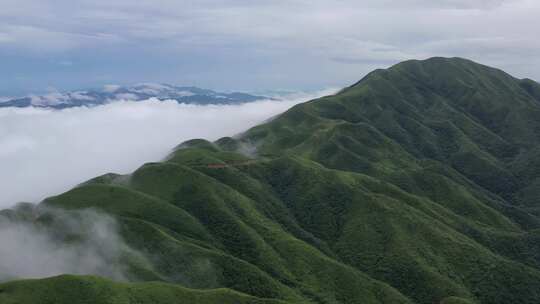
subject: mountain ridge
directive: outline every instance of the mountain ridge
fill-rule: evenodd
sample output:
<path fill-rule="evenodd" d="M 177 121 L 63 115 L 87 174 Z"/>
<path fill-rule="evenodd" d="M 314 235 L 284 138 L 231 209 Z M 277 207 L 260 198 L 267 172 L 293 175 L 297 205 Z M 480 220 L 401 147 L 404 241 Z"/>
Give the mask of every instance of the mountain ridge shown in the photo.
<path fill-rule="evenodd" d="M 540 149 L 540 106 L 535 94 L 540 88 L 538 83 L 516 79 L 501 71 L 463 59 L 434 58 L 426 61 L 411 61 L 369 74 L 360 81 L 337 94 L 297 105 L 270 121 L 257 126 L 234 138 L 229 137 L 210 142 L 202 139 L 183 142 L 165 161 L 146 164 L 127 176 L 103 175 L 65 193 L 46 199 L 41 206 L 75 210 L 95 208 L 117 217 L 124 237 L 131 246 L 152 257 L 151 265 L 131 265 L 132 281 L 163 281 L 197 289 L 227 288 L 262 299 L 273 299 L 289 303 L 536 303 L 540 294 L 540 164 L 537 160 Z M 21 299 L 21 293 L 0 291 L 0 299 Z M 5 284 L 0 284 L 0 290 L 8 290 Z M 61 291 L 57 298 L 67 299 Z"/>

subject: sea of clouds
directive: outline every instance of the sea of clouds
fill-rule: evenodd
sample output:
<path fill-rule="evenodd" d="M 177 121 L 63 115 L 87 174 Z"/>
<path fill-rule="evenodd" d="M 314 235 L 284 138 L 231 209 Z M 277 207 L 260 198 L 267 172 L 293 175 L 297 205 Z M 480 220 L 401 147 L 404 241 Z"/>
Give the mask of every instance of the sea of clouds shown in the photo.
<path fill-rule="evenodd" d="M 284 97 L 279 100 L 268 100 L 238 105 L 207 105 L 203 106 L 179 104 L 173 101 L 160 101 L 153 99 L 145 101 L 118 101 L 106 105 L 88 108 L 82 107 L 60 110 L 54 110 L 35 108 L 0 108 L 0 209 L 11 206 L 18 202 L 37 202 L 49 196 L 61 193 L 80 183 L 96 176 L 110 172 L 125 174 L 134 170 L 145 162 L 162 160 L 177 144 L 192 138 L 204 138 L 210 140 L 215 140 L 221 137 L 235 135 L 284 111 L 294 105 L 317 97 L 334 93 L 335 88 L 314 93 L 295 94 Z"/>

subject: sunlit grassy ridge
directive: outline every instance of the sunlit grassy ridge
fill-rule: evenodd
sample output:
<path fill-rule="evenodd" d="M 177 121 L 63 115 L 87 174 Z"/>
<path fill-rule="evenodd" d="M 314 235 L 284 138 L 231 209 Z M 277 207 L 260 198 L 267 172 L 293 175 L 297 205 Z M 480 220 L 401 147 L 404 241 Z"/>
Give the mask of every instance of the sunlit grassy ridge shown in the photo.
<path fill-rule="evenodd" d="M 98 208 L 117 217 L 123 236 L 129 244 L 149 257 L 149 265 L 128 260 L 132 281 L 161 281 L 177 285 L 157 283 L 120 284 L 96 278 L 64 277 L 38 281 L 23 281 L 0 285 L 0 298 L 15 303 L 58 303 L 39 299 L 39 291 L 50 284 L 59 287 L 52 294 L 59 299 L 76 303 L 62 285 L 84 291 L 85 299 L 113 298 L 114 293 L 123 300 L 109 303 L 158 303 L 172 299 L 184 303 L 213 303 L 223 298 L 223 303 L 265 303 L 262 299 L 300 303 L 537 303 L 540 298 L 540 161 L 540 85 L 533 81 L 516 79 L 503 72 L 462 59 L 433 58 L 425 61 L 407 61 L 386 70 L 374 71 L 359 82 L 337 94 L 296 106 L 272 121 L 249 130 L 239 138 L 225 138 L 212 143 L 202 140 L 185 142 L 163 162 L 146 164 L 129 176 L 108 175 L 94 179 L 66 193 L 47 199 L 42 205 L 73 209 Z M 257 156 L 244 153 L 257 147 Z"/>

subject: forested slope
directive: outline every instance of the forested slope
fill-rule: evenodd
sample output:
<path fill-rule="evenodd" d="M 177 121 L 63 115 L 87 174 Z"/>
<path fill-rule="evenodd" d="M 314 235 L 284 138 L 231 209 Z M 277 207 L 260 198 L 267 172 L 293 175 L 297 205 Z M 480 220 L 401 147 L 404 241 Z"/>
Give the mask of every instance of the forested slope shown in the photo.
<path fill-rule="evenodd" d="M 433 58 L 425 61 L 407 61 L 385 70 L 376 70 L 354 85 L 337 94 L 298 105 L 270 122 L 256 127 L 236 138 L 223 138 L 213 143 L 203 140 L 193 140 L 182 144 L 163 162 L 146 164 L 127 177 L 111 174 L 96 178 L 60 195 L 45 200 L 31 218 L 10 215 L 11 220 L 40 221 L 47 225 L 39 208 L 52 207 L 73 210 L 94 208 L 115 216 L 127 243 L 148 258 L 145 262 L 125 258 L 131 283 L 115 283 L 97 278 L 68 276 L 35 281 L 18 281 L 0 285 L 0 300 L 11 303 L 60 303 L 36 295 L 48 285 L 58 299 L 69 299 L 74 289 L 84 291 L 85 298 L 97 300 L 105 294 L 110 303 L 272 303 L 488 303 L 537 303 L 540 295 L 540 85 L 533 81 L 516 79 L 501 71 L 458 58 Z M 242 151 L 256 149 L 256 154 L 245 155 Z"/>

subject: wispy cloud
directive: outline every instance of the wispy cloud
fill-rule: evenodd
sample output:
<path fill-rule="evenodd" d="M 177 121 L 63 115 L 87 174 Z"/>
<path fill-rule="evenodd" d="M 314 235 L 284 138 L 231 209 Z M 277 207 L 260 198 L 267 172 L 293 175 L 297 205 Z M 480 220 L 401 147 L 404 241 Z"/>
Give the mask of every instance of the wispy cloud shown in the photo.
<path fill-rule="evenodd" d="M 110 216 L 91 210 L 69 211 L 46 208 L 37 208 L 30 206 L 24 206 L 26 219 L 13 219 L 8 216 L 0 214 L 0 269 L 0 281 L 27 278 L 40 278 L 63 274 L 76 274 L 105 276 L 117 280 L 125 280 L 129 279 L 128 265 L 122 264 L 126 256 L 141 261 L 146 261 L 143 255 L 128 246 L 119 234 L 116 221 Z M 48 224 L 44 225 L 37 220 L 39 216 L 46 215 Z"/>

